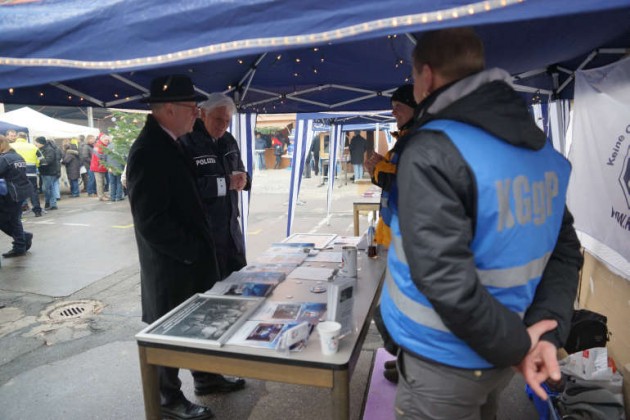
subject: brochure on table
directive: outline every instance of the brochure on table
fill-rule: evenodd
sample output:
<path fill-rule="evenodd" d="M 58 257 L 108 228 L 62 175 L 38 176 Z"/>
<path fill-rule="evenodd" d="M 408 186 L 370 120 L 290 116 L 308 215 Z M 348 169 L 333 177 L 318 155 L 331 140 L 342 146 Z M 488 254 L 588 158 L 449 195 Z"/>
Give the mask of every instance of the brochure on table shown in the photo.
<path fill-rule="evenodd" d="M 205 293 L 195 295 L 135 336 L 144 341 L 202 348 L 209 348 L 225 344 L 272 349 L 283 347 L 298 350 L 304 347 L 314 325 L 325 319 L 336 320 L 343 325 L 344 333 L 351 332 L 352 310 L 355 284 L 343 278 L 335 278 L 338 251 L 328 250 L 314 252 L 316 256 L 323 255 L 315 261 L 323 263 L 321 267 L 304 267 L 300 266 L 312 250 L 313 245 L 327 247 L 338 235 L 293 234 L 289 239 L 295 242 L 274 244 L 253 263 L 232 274 Z M 315 302 L 265 299 L 273 295 L 273 291 L 286 277 L 300 284 L 302 280 L 312 280 L 325 284 L 322 291 L 328 291 L 327 303 Z M 357 238 L 343 238 L 344 244 Z M 282 337 L 288 331 L 287 337 Z"/>
<path fill-rule="evenodd" d="M 326 234 L 294 233 L 281 242 L 284 243 L 313 243 L 315 249 L 326 249 L 337 236 L 336 234 Z"/>

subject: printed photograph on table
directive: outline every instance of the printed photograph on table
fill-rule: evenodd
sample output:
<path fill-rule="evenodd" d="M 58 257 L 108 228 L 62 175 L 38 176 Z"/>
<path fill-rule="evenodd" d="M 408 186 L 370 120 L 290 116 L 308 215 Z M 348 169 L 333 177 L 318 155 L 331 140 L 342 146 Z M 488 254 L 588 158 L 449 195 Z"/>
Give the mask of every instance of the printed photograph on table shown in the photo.
<path fill-rule="evenodd" d="M 277 349 L 280 342 L 285 331 L 298 325 L 298 322 L 284 322 L 262 321 L 246 321 L 243 325 L 229 340 L 227 344 L 270 349 Z"/>
<path fill-rule="evenodd" d="M 263 273 L 267 272 L 276 273 L 281 273 L 285 274 L 285 276 L 292 272 L 297 266 L 297 264 L 288 264 L 276 263 L 278 264 L 271 263 L 267 264 L 263 263 L 258 263 L 256 264 L 248 265 L 239 271 L 249 273 L 251 272 L 256 273 Z"/>
<path fill-rule="evenodd" d="M 225 295 L 230 296 L 248 296 L 265 297 L 273 290 L 274 284 L 257 283 L 244 283 L 240 284 L 235 284 L 231 285 Z"/>
<path fill-rule="evenodd" d="M 314 249 L 324 249 L 328 247 L 331 243 L 337 236 L 336 234 L 316 234 L 296 233 L 291 235 L 282 241 L 282 243 L 315 243 Z"/>
<path fill-rule="evenodd" d="M 272 283 L 276 284 L 284 280 L 286 276 L 283 272 L 264 271 L 264 272 L 249 271 L 245 271 L 241 270 L 232 273 L 225 279 L 221 282 L 240 283 L 250 282 L 251 283 Z"/>
<path fill-rule="evenodd" d="M 203 294 L 197 294 L 136 335 L 137 340 L 169 344 L 177 344 L 200 348 L 204 348 L 223 345 L 229 338 L 249 317 L 260 305 L 264 299 L 252 297 L 222 296 Z"/>
<path fill-rule="evenodd" d="M 279 321 L 283 320 L 287 322 L 292 321 L 315 323 L 322 319 L 327 310 L 327 303 L 309 302 L 288 302 L 266 301 L 260 308 L 260 309 L 251 316 L 251 320 L 266 321 Z"/>

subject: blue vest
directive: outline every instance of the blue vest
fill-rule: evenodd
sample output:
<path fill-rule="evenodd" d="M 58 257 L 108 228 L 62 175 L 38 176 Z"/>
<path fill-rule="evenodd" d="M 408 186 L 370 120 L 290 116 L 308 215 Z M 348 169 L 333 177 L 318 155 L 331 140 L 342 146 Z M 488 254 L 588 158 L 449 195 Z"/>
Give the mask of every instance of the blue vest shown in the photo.
<path fill-rule="evenodd" d="M 569 163 L 548 143 L 539 151 L 515 147 L 476 127 L 449 120 L 436 120 L 420 128 L 445 132 L 459 151 L 474 174 L 477 188 L 477 214 L 475 235 L 470 245 L 474 258 L 478 279 L 499 302 L 522 317 L 532 302 L 547 262 L 555 246 L 563 217 L 570 167 Z M 422 357 L 452 366 L 469 369 L 492 368 L 491 364 L 480 356 L 446 327 L 427 299 L 417 288 L 412 280 L 403 249 L 397 207 L 390 200 L 392 242 L 388 257 L 388 270 L 381 300 L 381 311 L 389 333 L 400 346 Z"/>

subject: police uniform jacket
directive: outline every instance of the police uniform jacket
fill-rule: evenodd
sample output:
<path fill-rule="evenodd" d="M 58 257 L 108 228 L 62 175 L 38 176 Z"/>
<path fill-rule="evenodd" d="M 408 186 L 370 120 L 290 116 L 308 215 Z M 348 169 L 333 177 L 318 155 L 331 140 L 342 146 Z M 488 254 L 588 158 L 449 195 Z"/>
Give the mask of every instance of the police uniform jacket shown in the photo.
<path fill-rule="evenodd" d="M 7 184 L 8 194 L 5 196 L 0 196 L 0 203 L 11 201 L 9 202 L 20 203 L 27 198 L 31 196 L 32 190 L 32 185 L 28 179 L 26 173 L 26 162 L 15 150 L 11 149 L 4 153 L 0 154 L 0 178 L 4 178 Z"/>
<path fill-rule="evenodd" d="M 203 292 L 211 288 L 219 278 L 214 245 L 196 186 L 194 174 L 189 159 L 184 155 L 180 145 L 163 130 L 153 116 L 149 115 L 143 129 L 131 148 L 127 168 L 127 183 L 141 268 L 142 320 L 151 323 L 197 292 Z"/>
<path fill-rule="evenodd" d="M 240 217 L 238 202 L 238 192 L 230 189 L 230 174 L 235 171 L 246 172 L 241 157 L 240 149 L 234 137 L 228 131 L 220 139 L 212 139 L 201 120 L 197 120 L 194 127 L 193 131 L 182 138 L 182 145 L 193 164 L 202 201 L 213 235 L 214 240 L 219 254 L 233 252 L 245 255 L 244 241 L 238 218 Z M 246 173 L 247 179 L 245 190 L 251 190 L 251 177 Z"/>

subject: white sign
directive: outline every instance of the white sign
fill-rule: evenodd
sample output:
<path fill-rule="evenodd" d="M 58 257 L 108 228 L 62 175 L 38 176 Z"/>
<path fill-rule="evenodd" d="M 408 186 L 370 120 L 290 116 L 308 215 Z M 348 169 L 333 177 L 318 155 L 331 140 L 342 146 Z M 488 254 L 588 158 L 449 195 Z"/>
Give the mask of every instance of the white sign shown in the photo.
<path fill-rule="evenodd" d="M 568 206 L 575 217 L 575 228 L 600 241 L 630 262 L 630 57 L 604 67 L 577 72 L 575 86 L 575 116 L 573 130 L 573 142 L 569 157 L 573 167 L 569 188 Z"/>

